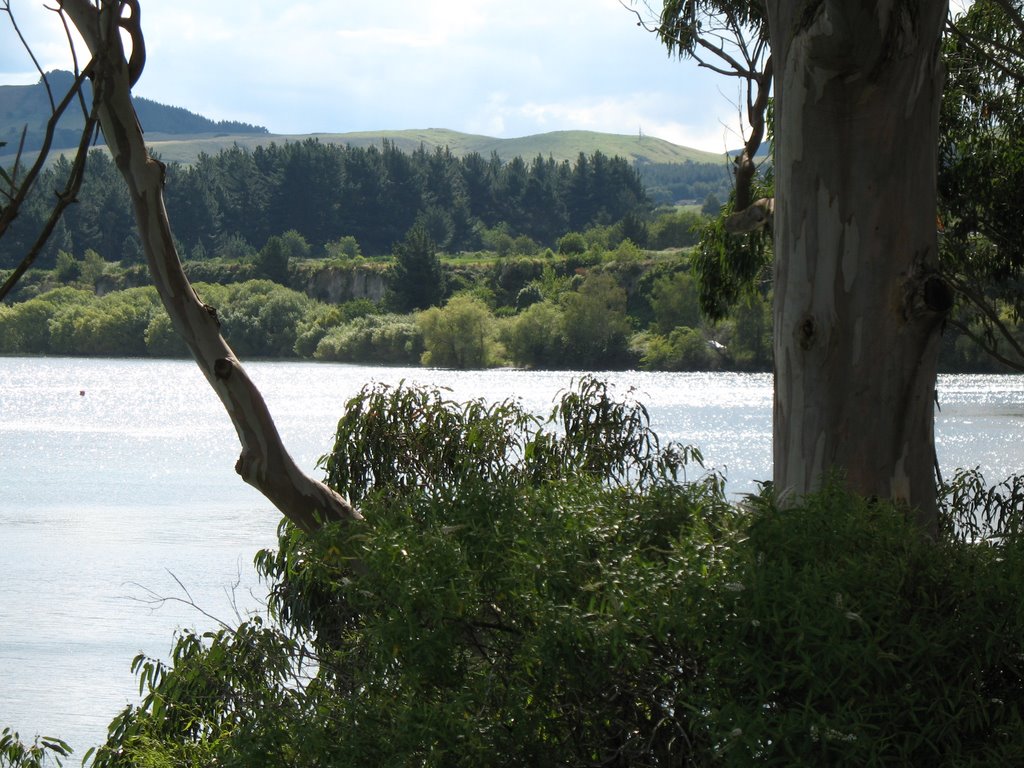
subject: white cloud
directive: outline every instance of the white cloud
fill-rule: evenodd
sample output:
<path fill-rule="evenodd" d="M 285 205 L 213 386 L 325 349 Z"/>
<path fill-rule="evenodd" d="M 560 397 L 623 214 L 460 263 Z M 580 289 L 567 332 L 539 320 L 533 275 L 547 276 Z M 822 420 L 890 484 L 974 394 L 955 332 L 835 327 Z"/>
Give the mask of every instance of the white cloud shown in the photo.
<path fill-rule="evenodd" d="M 691 64 L 670 60 L 654 36 L 636 28 L 634 18 L 615 0 L 407 0 L 299 0 L 282 4 L 276 0 L 141 0 L 149 59 L 137 93 L 162 102 L 179 105 L 214 118 L 252 121 L 282 132 L 338 131 L 435 126 L 505 136 L 557 129 L 580 128 L 620 133 L 643 132 L 715 151 L 723 144 L 721 121 L 735 122 L 734 111 L 718 90 L 727 86 Z M 42 10 L 41 0 L 23 5 L 35 48 L 44 55 L 44 67 L 69 66 L 55 15 Z M 0 35 L 0 71 L 28 72 L 29 66 L 16 64 L 5 39 Z"/>

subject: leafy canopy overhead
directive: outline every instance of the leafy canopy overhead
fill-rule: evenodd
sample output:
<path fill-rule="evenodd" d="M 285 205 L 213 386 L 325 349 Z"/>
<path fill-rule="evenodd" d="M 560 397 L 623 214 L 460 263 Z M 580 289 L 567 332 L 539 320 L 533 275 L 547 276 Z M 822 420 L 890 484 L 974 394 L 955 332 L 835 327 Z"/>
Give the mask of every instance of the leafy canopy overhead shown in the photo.
<path fill-rule="evenodd" d="M 1020 0 L 979 0 L 954 20 L 944 46 L 947 81 L 941 116 L 942 137 L 939 146 L 939 177 L 941 240 L 944 273 L 960 295 L 960 312 L 953 322 L 997 359 L 1017 369 L 1024 369 L 1024 346 L 1014 328 L 1024 313 L 1024 242 L 1019 235 L 1024 223 L 1024 104 L 1024 17 Z"/>
<path fill-rule="evenodd" d="M 693 57 L 699 59 L 715 48 L 725 48 L 724 43 L 734 38 L 736 32 L 745 30 L 749 32 L 745 37 L 753 42 L 767 43 L 768 29 L 766 10 L 763 2 L 750 2 L 719 0 L 701 2 L 696 0 L 666 0 L 660 13 L 657 33 L 671 54 Z"/>

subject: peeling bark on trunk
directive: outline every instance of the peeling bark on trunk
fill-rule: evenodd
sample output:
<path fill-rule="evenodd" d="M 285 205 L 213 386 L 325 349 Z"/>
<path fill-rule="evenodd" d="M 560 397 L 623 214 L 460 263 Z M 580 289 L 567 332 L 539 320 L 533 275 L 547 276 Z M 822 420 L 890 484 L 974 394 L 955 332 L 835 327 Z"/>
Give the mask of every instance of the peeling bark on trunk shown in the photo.
<path fill-rule="evenodd" d="M 774 484 L 779 495 L 800 494 L 816 489 L 826 474 L 837 469 L 856 493 L 907 503 L 928 531 L 936 528 L 934 399 L 940 328 L 952 298 L 937 274 L 936 199 L 936 153 L 942 80 L 938 46 L 947 3 L 942 0 L 905 0 L 866 2 L 843 0 L 770 0 L 769 13 L 775 65 L 776 204 L 775 211 L 775 317 Z"/>
<path fill-rule="evenodd" d="M 287 452 L 263 398 L 220 333 L 215 310 L 201 302 L 188 282 L 174 246 L 163 197 L 164 166 L 148 155 L 129 91 L 140 70 L 143 49 L 137 2 L 126 3 L 104 0 L 98 9 L 88 0 L 60 0 L 60 4 L 77 28 L 91 51 L 94 95 L 105 140 L 127 183 L 152 279 L 177 332 L 183 337 L 198 365 L 221 400 L 235 428 L 243 450 L 235 468 L 244 480 L 265 495 L 281 512 L 302 529 L 311 531 L 327 521 L 360 519 L 358 512 L 340 495 L 301 471 Z M 126 60 L 120 30 L 129 30 L 133 46 L 132 65 Z M 133 13 L 128 19 L 120 18 L 125 6 Z"/>

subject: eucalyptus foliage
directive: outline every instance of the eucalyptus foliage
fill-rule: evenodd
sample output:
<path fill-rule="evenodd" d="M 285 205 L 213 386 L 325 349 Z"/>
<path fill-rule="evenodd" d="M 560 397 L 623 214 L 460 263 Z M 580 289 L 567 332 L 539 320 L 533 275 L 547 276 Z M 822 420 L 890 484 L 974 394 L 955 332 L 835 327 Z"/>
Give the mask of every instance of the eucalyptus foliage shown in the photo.
<path fill-rule="evenodd" d="M 337 446 L 325 463 L 329 482 L 359 502 L 366 524 L 328 527 L 311 537 L 283 526 L 279 551 L 261 553 L 256 566 L 271 583 L 269 623 L 256 617 L 236 629 L 180 637 L 170 666 L 141 656 L 135 663 L 145 700 L 116 719 L 107 745 L 94 753 L 97 766 L 120 766 L 161 759 L 175 765 L 497 765 L 670 764 L 700 737 L 684 714 L 700 671 L 693 641 L 700 617 L 675 610 L 676 574 L 684 561 L 709 567 L 735 513 L 722 497 L 720 478 L 703 474 L 695 451 L 657 441 L 641 405 L 614 401 L 603 384 L 587 380 L 564 395 L 546 421 L 513 402 L 457 404 L 439 391 L 370 387 L 353 399 L 339 425 Z M 685 483 L 687 467 L 703 476 Z"/>
<path fill-rule="evenodd" d="M 793 766 L 1013 765 L 1024 761 L 1024 551 L 1019 533 L 1020 480 L 1009 495 L 979 496 L 969 474 L 946 488 L 944 535 L 939 541 L 925 540 L 902 509 L 848 495 L 838 482 L 780 511 L 769 489 L 737 506 L 725 500 L 721 478 L 702 469 L 699 452 L 658 440 L 639 401 L 615 398 L 602 383 L 587 378 L 563 394 L 547 419 L 528 413 L 517 401 L 459 403 L 440 390 L 369 386 L 350 401 L 324 465 L 329 483 L 359 503 L 364 522 L 330 525 L 309 536 L 283 523 L 277 550 L 259 553 L 255 565 L 270 586 L 268 614 L 208 633 L 182 632 L 169 663 L 139 655 L 134 664 L 144 699 L 115 718 L 107 743 L 89 756 L 94 766 Z M 969 521 L 983 520 L 989 537 L 981 544 Z"/>
<path fill-rule="evenodd" d="M 960 295 L 960 311 L 955 322 L 1001 362 L 1024 370 L 1024 343 L 1018 330 L 1024 307 L 1024 252 L 1020 235 L 1024 205 L 1024 99 L 1020 96 L 1024 78 L 1024 5 L 1018 1 L 979 0 L 955 21 L 954 31 L 944 45 L 948 77 L 941 115 L 943 136 L 939 146 L 939 172 L 941 245 L 944 270 Z"/>
<path fill-rule="evenodd" d="M 701 311 L 707 318 L 716 321 L 724 319 L 744 301 L 758 295 L 770 281 L 773 253 L 770 233 L 762 231 L 735 234 L 727 231 L 724 223 L 733 212 L 733 200 L 729 201 L 718 218 L 708 223 L 703 230 L 692 260 L 692 266 L 698 289 L 698 299 Z"/>
<path fill-rule="evenodd" d="M 53 737 L 40 737 L 35 739 L 32 744 L 27 744 L 21 740 L 19 734 L 6 727 L 0 732 L 0 768 L 42 768 L 48 765 L 62 766 L 62 760 L 67 758 L 72 751 L 68 743 Z"/>

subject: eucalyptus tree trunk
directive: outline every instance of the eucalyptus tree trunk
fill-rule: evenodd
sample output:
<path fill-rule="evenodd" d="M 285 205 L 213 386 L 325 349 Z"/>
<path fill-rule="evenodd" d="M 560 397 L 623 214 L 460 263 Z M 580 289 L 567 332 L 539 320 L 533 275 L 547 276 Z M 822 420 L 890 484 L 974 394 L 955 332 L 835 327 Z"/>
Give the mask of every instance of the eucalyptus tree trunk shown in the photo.
<path fill-rule="evenodd" d="M 183 338 L 199 366 L 225 407 L 243 448 L 235 469 L 244 480 L 264 494 L 280 511 L 302 529 L 311 530 L 330 520 L 359 519 L 359 513 L 338 493 L 303 473 L 287 452 L 263 398 L 220 333 L 216 312 L 198 298 L 184 273 L 174 245 L 163 197 L 164 165 L 149 156 L 129 92 L 141 72 L 145 57 L 138 0 L 58 0 L 60 7 L 75 25 L 93 56 L 86 69 L 94 84 L 94 99 L 104 137 L 118 167 L 127 182 L 151 277 L 176 330 Z M 132 47 L 130 60 L 125 55 L 121 34 L 128 34 Z"/>
<path fill-rule="evenodd" d="M 940 329 L 952 295 L 937 275 L 936 166 L 939 106 L 942 88 L 940 37 L 947 6 L 946 0 L 768 0 L 775 77 L 775 314 L 774 485 L 780 495 L 813 491 L 832 469 L 842 473 L 852 491 L 908 504 L 928 531 L 936 528 L 934 401 Z"/>

